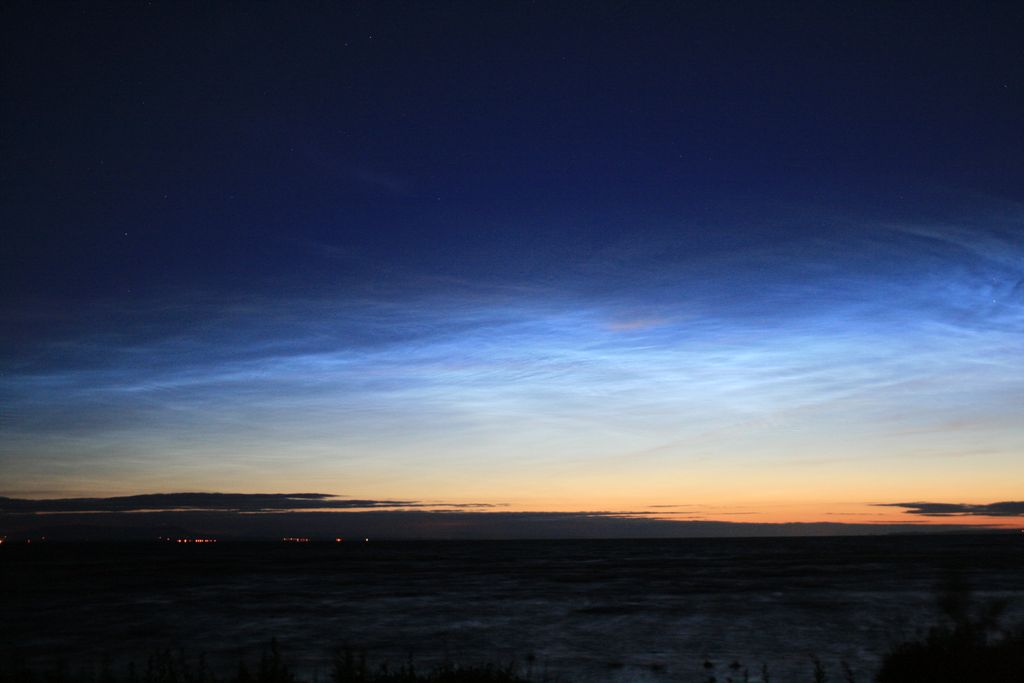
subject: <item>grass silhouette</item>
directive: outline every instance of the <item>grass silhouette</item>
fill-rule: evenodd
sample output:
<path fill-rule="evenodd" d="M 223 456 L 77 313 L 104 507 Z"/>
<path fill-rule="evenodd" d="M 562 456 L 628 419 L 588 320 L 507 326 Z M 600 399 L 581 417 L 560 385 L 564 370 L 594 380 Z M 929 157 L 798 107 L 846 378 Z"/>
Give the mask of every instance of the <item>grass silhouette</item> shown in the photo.
<path fill-rule="evenodd" d="M 876 677 L 876 683 L 1024 683 L 1024 625 L 1004 627 L 1001 620 L 1006 607 L 1004 600 L 978 604 L 961 578 L 953 576 L 940 596 L 939 606 L 944 616 L 943 622 L 931 628 L 923 639 L 899 644 L 886 655 Z"/>
<path fill-rule="evenodd" d="M 274 639 L 264 649 L 256 662 L 240 662 L 235 672 L 227 675 L 214 672 L 208 665 L 204 656 L 190 657 L 183 651 L 161 650 L 150 655 L 142 667 L 132 662 L 120 673 L 116 672 L 108 658 L 94 665 L 74 669 L 63 661 L 58 661 L 48 668 L 33 668 L 15 652 L 0 663 L 0 683 L 307 683 L 306 679 L 299 679 L 291 670 L 277 643 Z M 545 683 L 546 677 L 538 678 L 521 674 L 514 664 L 502 666 L 488 663 L 477 665 L 463 665 L 447 662 L 427 670 L 419 670 L 410 662 L 396 668 L 385 662 L 373 667 L 368 664 L 365 652 L 347 649 L 338 652 L 333 659 L 330 681 L 334 683 Z"/>

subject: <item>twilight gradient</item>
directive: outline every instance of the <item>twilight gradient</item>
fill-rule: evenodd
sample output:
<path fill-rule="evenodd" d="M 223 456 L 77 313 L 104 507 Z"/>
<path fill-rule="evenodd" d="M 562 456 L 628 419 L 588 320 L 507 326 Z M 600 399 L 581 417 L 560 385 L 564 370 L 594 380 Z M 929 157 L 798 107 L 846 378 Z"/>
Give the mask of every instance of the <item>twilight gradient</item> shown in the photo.
<path fill-rule="evenodd" d="M 779 231 L 779 239 L 713 249 L 688 246 L 696 229 L 655 228 L 658 238 L 555 253 L 531 278 L 438 276 L 409 267 L 390 277 L 328 287 L 267 289 L 242 298 L 196 288 L 133 302 L 92 302 L 33 345 L 15 346 L 2 360 L 0 458 L 5 494 L 31 496 L 189 491 L 329 491 L 359 498 L 506 504 L 509 510 L 639 510 L 654 506 L 663 517 L 755 521 L 889 521 L 907 519 L 901 511 L 873 504 L 909 500 L 978 504 L 1019 498 L 1024 462 L 1024 245 L 1020 210 L 1007 209 L 975 224 L 914 225 L 840 221 L 824 215 L 817 233 Z M 320 243 L 293 245 L 315 261 L 344 265 L 373 258 Z M 21 311 L 22 325 L 46 313 Z"/>

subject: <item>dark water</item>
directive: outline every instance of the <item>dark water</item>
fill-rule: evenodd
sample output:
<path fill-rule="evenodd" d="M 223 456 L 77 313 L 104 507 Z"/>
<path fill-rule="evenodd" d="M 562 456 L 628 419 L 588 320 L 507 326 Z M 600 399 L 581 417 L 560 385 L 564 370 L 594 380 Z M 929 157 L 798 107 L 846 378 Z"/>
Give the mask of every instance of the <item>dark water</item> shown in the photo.
<path fill-rule="evenodd" d="M 735 659 L 757 670 L 766 662 L 780 681 L 799 671 L 799 680 L 808 680 L 812 654 L 833 668 L 845 659 L 866 682 L 888 644 L 922 631 L 934 620 L 936 587 L 953 571 L 966 577 L 980 600 L 1010 598 L 1012 620 L 1024 616 L 1024 538 L 1013 535 L 970 536 L 530 542 L 407 542 L 357 544 L 75 545 L 4 546 L 0 548 L 1 612 L 5 640 L 38 661 L 56 657 L 83 662 L 106 653 L 121 662 L 169 646 L 207 652 L 214 663 L 233 663 L 276 636 L 292 664 L 311 679 L 327 680 L 329 652 L 340 643 L 368 649 L 372 656 L 428 664 L 446 656 L 457 661 L 533 661 L 533 669 L 577 681 L 695 681 L 706 656 L 721 666 Z"/>

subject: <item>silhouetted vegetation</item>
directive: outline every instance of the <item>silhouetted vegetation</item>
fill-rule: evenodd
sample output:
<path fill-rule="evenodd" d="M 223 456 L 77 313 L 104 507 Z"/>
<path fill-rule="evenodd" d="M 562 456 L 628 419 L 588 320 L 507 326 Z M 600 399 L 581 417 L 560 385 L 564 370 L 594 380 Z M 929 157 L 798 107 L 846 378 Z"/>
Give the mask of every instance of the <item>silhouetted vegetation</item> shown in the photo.
<path fill-rule="evenodd" d="M 143 666 L 132 663 L 118 672 L 107 659 L 92 666 L 75 668 L 62 660 L 42 669 L 31 667 L 16 651 L 0 663 L 0 683 L 306 683 L 307 679 L 300 679 L 293 673 L 275 640 L 268 645 L 254 663 L 240 662 L 232 674 L 214 673 L 203 655 L 191 659 L 182 651 L 160 651 L 150 655 Z M 371 667 L 365 653 L 346 649 L 334 655 L 329 681 L 333 683 L 540 683 L 548 677 L 534 678 L 529 670 L 523 675 L 513 663 L 503 666 L 493 664 L 463 665 L 447 662 L 426 670 L 418 670 L 411 661 L 396 668 L 386 662 Z"/>
<path fill-rule="evenodd" d="M 418 671 L 411 661 L 393 670 L 386 662 L 374 668 L 367 664 L 365 653 L 349 650 L 345 650 L 335 656 L 332 681 L 336 683 L 529 683 L 534 680 L 528 671 L 524 677 L 513 663 L 503 666 L 490 664 L 463 666 L 448 662 L 440 665 L 426 672 Z"/>
<path fill-rule="evenodd" d="M 775 683 L 776 679 L 767 664 L 762 663 L 757 674 L 752 674 L 749 668 L 734 660 L 720 671 L 718 666 L 710 660 L 704 660 L 703 665 L 705 674 L 700 683 Z M 856 683 L 857 679 L 853 670 L 847 662 L 843 661 L 839 662 L 838 669 L 842 678 L 835 679 L 829 678 L 829 669 L 817 656 L 811 656 L 809 674 L 807 678 L 792 679 L 792 677 L 780 680 L 779 683 L 828 683 L 833 680 L 843 683 Z"/>
<path fill-rule="evenodd" d="M 1024 683 L 1024 626 L 1004 627 L 1001 622 L 1006 606 L 1004 600 L 980 604 L 973 601 L 966 585 L 960 579 L 953 579 L 940 596 L 939 606 L 945 617 L 943 622 L 931 628 L 923 639 L 899 644 L 884 659 L 876 678 L 877 683 Z"/>

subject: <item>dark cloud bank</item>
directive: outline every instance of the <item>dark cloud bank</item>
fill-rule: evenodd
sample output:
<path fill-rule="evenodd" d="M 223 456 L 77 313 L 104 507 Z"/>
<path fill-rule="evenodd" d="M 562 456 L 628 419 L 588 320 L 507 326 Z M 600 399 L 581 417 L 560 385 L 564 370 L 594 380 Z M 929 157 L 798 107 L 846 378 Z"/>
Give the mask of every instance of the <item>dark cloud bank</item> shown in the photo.
<path fill-rule="evenodd" d="M 736 537 L 854 535 L 935 531 L 979 530 L 963 525 L 801 523 L 739 523 L 693 519 L 669 520 L 652 518 L 649 513 L 618 511 L 576 512 L 515 512 L 478 509 L 488 506 L 471 504 L 429 505 L 414 501 L 343 499 L 319 493 L 269 494 L 171 493 L 104 498 L 79 498 L 36 500 L 0 497 L 0 532 L 14 537 L 44 535 L 53 540 L 108 540 L 152 539 L 159 536 L 202 535 L 233 539 L 271 539 L 286 536 L 416 539 L 498 539 Z M 1010 516 L 1024 514 L 1024 502 L 1012 502 L 975 506 L 933 503 L 891 504 L 919 515 L 967 515 Z"/>
<path fill-rule="evenodd" d="M 1005 517 L 1024 516 L 1024 501 L 1004 501 L 987 504 L 967 504 L 923 502 L 882 504 L 882 506 L 904 508 L 907 513 L 916 515 L 929 516 L 966 516 Z"/>
<path fill-rule="evenodd" d="M 77 512 L 137 512 L 148 511 L 159 512 L 196 510 L 201 511 L 251 512 L 264 512 L 278 510 L 321 509 L 348 509 L 412 507 L 418 503 L 408 501 L 386 500 L 339 499 L 329 494 L 312 493 L 257 494 L 212 493 L 196 493 L 148 494 L 102 498 L 73 498 L 36 500 L 0 497 L 0 513 L 14 512 L 39 514 Z"/>

